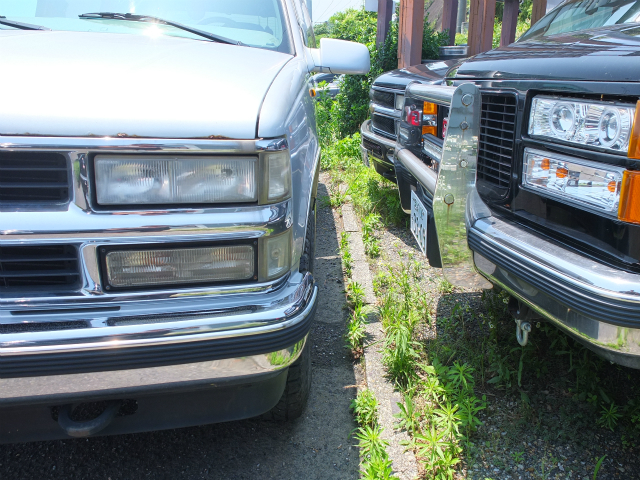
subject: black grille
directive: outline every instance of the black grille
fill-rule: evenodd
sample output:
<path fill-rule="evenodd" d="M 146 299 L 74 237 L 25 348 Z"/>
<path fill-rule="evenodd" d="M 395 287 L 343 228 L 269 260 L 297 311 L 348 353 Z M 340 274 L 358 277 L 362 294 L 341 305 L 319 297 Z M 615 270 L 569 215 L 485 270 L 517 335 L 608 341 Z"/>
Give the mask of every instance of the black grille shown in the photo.
<path fill-rule="evenodd" d="M 372 116 L 372 125 L 374 129 L 386 134 L 391 137 L 395 138 L 395 119 L 387 117 L 380 115 L 374 114 Z"/>
<path fill-rule="evenodd" d="M 363 137 L 362 142 L 364 147 L 376 155 L 380 158 L 382 157 L 382 147 L 366 138 Z"/>
<path fill-rule="evenodd" d="M 482 100 L 481 124 L 477 168 L 477 176 L 479 187 L 484 183 L 496 195 L 500 197 L 506 196 L 509 190 L 512 168 L 514 149 L 516 114 L 517 109 L 516 98 L 514 94 L 488 94 L 482 93 Z"/>
<path fill-rule="evenodd" d="M 373 102 L 387 108 L 395 109 L 395 97 L 394 93 L 383 91 L 377 90 L 373 90 L 372 100 Z"/>
<path fill-rule="evenodd" d="M 43 204 L 58 204 L 67 202 L 69 198 L 69 178 L 67 160 L 63 155 L 52 153 L 31 152 L 27 153 L 17 152 L 2 152 L 0 156 L 0 205 L 32 203 Z"/>
<path fill-rule="evenodd" d="M 47 291 L 54 290 L 70 290 L 78 286 L 79 276 L 78 254 L 75 247 L 67 245 L 53 245 L 51 246 L 16 246 L 0 247 L 0 291 L 11 291 L 36 290 L 40 287 L 46 287 Z"/>

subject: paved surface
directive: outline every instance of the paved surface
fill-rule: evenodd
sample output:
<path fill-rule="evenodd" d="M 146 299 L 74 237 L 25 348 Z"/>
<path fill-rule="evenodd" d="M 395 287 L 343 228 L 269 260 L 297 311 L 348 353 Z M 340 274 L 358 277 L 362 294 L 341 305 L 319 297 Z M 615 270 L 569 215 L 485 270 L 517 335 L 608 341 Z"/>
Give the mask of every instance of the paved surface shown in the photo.
<path fill-rule="evenodd" d="M 320 302 L 315 324 L 311 331 L 313 375 L 311 398 L 305 416 L 289 424 L 277 424 L 255 420 L 142 434 L 15 445 L 0 445 L 0 479 L 128 479 L 151 478 L 157 479 L 198 478 L 225 479 L 358 479 L 359 458 L 349 434 L 355 426 L 349 411 L 349 405 L 355 394 L 355 376 L 342 337 L 346 312 L 342 309 L 345 301 L 335 222 L 330 208 L 325 207 L 318 210 L 317 244 L 315 274 L 320 287 Z M 322 184 L 318 196 L 327 195 L 326 190 Z"/>

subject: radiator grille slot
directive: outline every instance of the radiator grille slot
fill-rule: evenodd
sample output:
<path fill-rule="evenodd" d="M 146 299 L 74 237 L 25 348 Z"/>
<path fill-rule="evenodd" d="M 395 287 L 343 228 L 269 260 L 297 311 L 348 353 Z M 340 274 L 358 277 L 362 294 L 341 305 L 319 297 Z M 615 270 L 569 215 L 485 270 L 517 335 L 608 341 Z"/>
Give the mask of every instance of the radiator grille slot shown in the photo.
<path fill-rule="evenodd" d="M 0 291 L 15 291 L 36 290 L 40 287 L 46 287 L 47 291 L 71 290 L 78 286 L 80 276 L 79 269 L 78 253 L 75 247 L 68 245 L 53 245 L 49 246 L 16 246 L 0 247 Z"/>
<path fill-rule="evenodd" d="M 376 155 L 380 158 L 382 157 L 382 147 L 379 145 L 372 142 L 368 139 L 364 137 L 362 139 L 363 146 L 370 151 Z"/>
<path fill-rule="evenodd" d="M 513 162 L 517 105 L 515 95 L 510 93 L 504 94 L 490 94 L 482 93 L 482 104 L 480 134 L 477 167 L 477 179 L 480 187 L 482 183 L 489 184 L 495 193 L 503 197 L 507 195 L 510 185 Z"/>
<path fill-rule="evenodd" d="M 63 155 L 47 152 L 2 152 L 0 156 L 0 205 L 33 203 L 38 204 L 59 204 L 66 203 L 69 199 L 69 177 L 67 161 Z"/>
<path fill-rule="evenodd" d="M 395 107 L 395 95 L 394 93 L 373 89 L 372 101 L 377 104 L 387 108 L 394 109 Z"/>
<path fill-rule="evenodd" d="M 372 116 L 372 125 L 373 129 L 378 131 L 388 137 L 395 138 L 396 133 L 395 130 L 395 120 L 396 119 L 380 115 L 374 114 Z"/>

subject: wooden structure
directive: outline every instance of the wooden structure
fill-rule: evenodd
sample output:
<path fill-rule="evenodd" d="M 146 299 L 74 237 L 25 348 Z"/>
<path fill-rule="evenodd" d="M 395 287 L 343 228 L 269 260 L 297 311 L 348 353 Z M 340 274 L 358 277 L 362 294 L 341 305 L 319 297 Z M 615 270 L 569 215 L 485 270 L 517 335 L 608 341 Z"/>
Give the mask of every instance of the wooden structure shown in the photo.
<path fill-rule="evenodd" d="M 377 32 L 376 41 L 376 45 L 380 45 L 384 43 L 389 30 L 389 26 L 392 18 L 393 13 L 393 0 L 378 0 Z"/>
<path fill-rule="evenodd" d="M 400 0 L 400 7 L 398 54 L 398 68 L 403 68 L 421 63 L 421 51 L 423 32 L 424 10 L 424 0 Z M 487 51 L 492 49 L 495 14 L 496 0 L 469 0 L 468 54 L 473 55 Z M 519 0 L 504 0 L 504 7 L 500 46 L 505 46 L 515 41 L 516 28 L 519 9 Z M 458 0 L 443 0 L 442 19 L 442 30 L 448 28 L 450 35 L 449 44 L 453 45 L 455 41 L 456 21 L 458 6 Z M 547 6 L 547 0 L 533 0 L 532 15 L 532 25 L 545 15 Z M 378 27 L 380 30 L 380 4 L 387 4 L 387 0 L 379 0 L 379 10 Z M 384 36 L 388 30 L 388 24 L 384 31 Z"/>

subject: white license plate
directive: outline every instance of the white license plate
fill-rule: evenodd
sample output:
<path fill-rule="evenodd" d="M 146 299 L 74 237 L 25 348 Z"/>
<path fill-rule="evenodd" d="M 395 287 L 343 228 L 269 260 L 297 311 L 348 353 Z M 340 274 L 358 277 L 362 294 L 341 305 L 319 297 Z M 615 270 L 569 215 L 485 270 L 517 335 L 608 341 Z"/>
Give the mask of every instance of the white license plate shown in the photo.
<path fill-rule="evenodd" d="M 427 243 L 427 226 L 428 214 L 426 209 L 414 191 L 411 191 L 411 215 L 410 228 L 423 254 L 426 255 Z"/>

